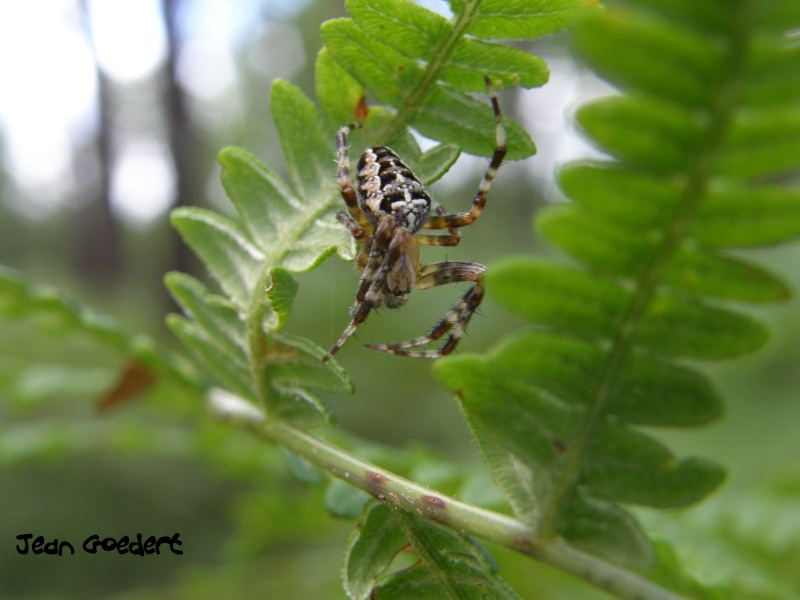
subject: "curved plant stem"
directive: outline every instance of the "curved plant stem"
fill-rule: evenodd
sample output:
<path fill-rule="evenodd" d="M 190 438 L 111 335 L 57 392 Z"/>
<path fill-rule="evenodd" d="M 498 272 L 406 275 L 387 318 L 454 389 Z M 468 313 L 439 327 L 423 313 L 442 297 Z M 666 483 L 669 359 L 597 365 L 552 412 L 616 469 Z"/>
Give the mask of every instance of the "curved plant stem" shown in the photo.
<path fill-rule="evenodd" d="M 209 394 L 210 409 L 215 416 L 271 441 L 278 443 L 328 473 L 370 494 L 389 507 L 409 511 L 443 524 L 455 530 L 475 536 L 524 554 L 574 575 L 621 598 L 633 600 L 681 600 L 681 596 L 663 588 L 636 573 L 626 570 L 576 549 L 559 538 L 543 541 L 532 528 L 509 516 L 465 503 L 408 480 L 361 459 L 318 437 L 296 428 L 280 420 L 268 419 L 264 413 L 250 403 L 221 389 L 213 389 Z"/>

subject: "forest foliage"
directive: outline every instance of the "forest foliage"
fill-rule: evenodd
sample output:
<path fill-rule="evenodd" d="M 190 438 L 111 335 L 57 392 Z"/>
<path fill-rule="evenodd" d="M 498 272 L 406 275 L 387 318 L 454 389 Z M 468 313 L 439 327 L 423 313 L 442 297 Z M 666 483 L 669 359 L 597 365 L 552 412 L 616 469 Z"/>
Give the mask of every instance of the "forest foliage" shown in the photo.
<path fill-rule="evenodd" d="M 269 102 L 283 151 L 288 182 L 245 150 L 231 147 L 219 153 L 222 184 L 236 212 L 233 216 L 194 206 L 175 210 L 171 222 L 206 267 L 214 288 L 185 273 L 168 273 L 164 282 L 184 314 L 170 316 L 167 323 L 189 351 L 186 356 L 167 352 L 48 291 L 30 287 L 16 274 L 2 271 L 0 308 L 5 319 L 33 318 L 53 331 L 76 330 L 125 356 L 128 367 L 104 397 L 107 402 L 166 385 L 206 397 L 234 423 L 288 447 L 299 476 L 329 485 L 328 509 L 343 516 L 362 515 L 347 548 L 342 580 L 349 598 L 517 598 L 478 537 L 537 558 L 625 598 L 717 597 L 753 593 L 796 598 L 799 583 L 735 577 L 708 586 L 676 557 L 680 551 L 651 536 L 633 508 L 676 509 L 700 502 L 725 481 L 725 467 L 702 457 L 677 456 L 652 428 L 697 428 L 721 417 L 724 403 L 698 364 L 741 356 L 763 347 L 770 332 L 747 306 L 787 301 L 792 291 L 780 278 L 739 251 L 793 241 L 800 237 L 800 191 L 790 178 L 800 170 L 800 42 L 800 6 L 778 0 L 617 0 L 604 9 L 587 0 L 450 0 L 450 20 L 408 1 L 348 0 L 349 18 L 324 22 L 316 72 L 317 104 L 287 81 L 274 81 Z M 510 516 L 467 505 L 360 462 L 354 453 L 306 433 L 309 428 L 334 423 L 323 396 L 355 391 L 345 369 L 314 342 L 283 331 L 299 289 L 295 274 L 312 270 L 332 255 L 353 260 L 356 246 L 334 217 L 342 204 L 332 172 L 332 133 L 344 123 L 361 122 L 351 139 L 353 147 L 389 143 L 427 185 L 439 179 L 463 152 L 490 157 L 494 144 L 492 110 L 483 100 L 486 74 L 497 88 L 542 86 L 549 76 L 544 61 L 506 42 L 533 40 L 573 25 L 573 45 L 580 58 L 619 92 L 581 106 L 575 117 L 583 133 L 607 158 L 564 165 L 557 178 L 570 202 L 552 206 L 537 216 L 536 230 L 567 257 L 559 262 L 521 254 L 491 265 L 485 278 L 491 299 L 531 324 L 482 353 L 464 352 L 433 364 L 434 376 L 453 393 Z M 510 161 L 533 155 L 536 146 L 521 125 L 505 116 Z M 409 128 L 437 143 L 423 153 Z M 362 489 L 358 490 L 318 475 L 319 468 Z"/>

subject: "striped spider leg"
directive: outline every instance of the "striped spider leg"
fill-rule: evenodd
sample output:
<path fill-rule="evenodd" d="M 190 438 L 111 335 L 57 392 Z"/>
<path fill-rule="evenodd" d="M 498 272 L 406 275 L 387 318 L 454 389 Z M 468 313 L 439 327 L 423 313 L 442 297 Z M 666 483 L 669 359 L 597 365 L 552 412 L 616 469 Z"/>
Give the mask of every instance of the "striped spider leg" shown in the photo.
<path fill-rule="evenodd" d="M 376 307 L 396 308 L 405 304 L 412 290 L 422 290 L 451 283 L 469 282 L 473 284 L 454 307 L 446 313 L 429 334 L 409 341 L 391 344 L 368 344 L 369 348 L 414 358 L 435 358 L 449 354 L 455 349 L 484 295 L 483 274 L 485 267 L 477 262 L 449 261 L 423 265 L 420 260 L 420 245 L 455 246 L 460 242 L 459 228 L 469 225 L 479 218 L 485 206 L 492 183 L 506 153 L 505 135 L 498 100 L 487 77 L 487 87 L 493 109 L 495 128 L 495 149 L 469 211 L 450 214 L 434 203 L 423 185 L 394 151 L 385 147 L 366 148 L 358 161 L 355 186 L 351 183 L 347 134 L 358 125 L 344 126 L 336 135 L 338 162 L 338 185 L 348 211 L 338 213 L 337 218 L 348 230 L 361 247 L 355 267 L 362 272 L 354 304 L 350 312 L 351 322 L 323 359 L 328 360 L 342 347 Z M 446 339 L 439 349 L 420 350 L 419 347 L 435 343 L 446 335 Z M 442 229 L 447 235 L 427 233 Z"/>

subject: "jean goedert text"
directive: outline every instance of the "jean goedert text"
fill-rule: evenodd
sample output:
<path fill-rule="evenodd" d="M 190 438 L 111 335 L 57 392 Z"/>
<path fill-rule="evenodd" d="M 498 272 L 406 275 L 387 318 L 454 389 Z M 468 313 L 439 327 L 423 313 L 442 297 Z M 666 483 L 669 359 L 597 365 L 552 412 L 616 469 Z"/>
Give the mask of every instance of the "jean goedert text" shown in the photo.
<path fill-rule="evenodd" d="M 183 551 L 178 548 L 182 543 L 179 532 L 169 536 L 150 536 L 146 538 L 139 532 L 133 539 L 126 536 L 118 538 L 108 537 L 102 538 L 96 534 L 88 536 L 80 546 L 85 553 L 92 554 L 115 552 L 122 555 L 129 554 L 143 557 L 149 555 L 172 554 L 183 555 Z M 75 547 L 69 541 L 56 539 L 47 540 L 42 536 L 35 536 L 31 532 L 15 536 L 18 541 L 16 548 L 19 554 L 41 554 L 54 555 L 75 554 Z"/>

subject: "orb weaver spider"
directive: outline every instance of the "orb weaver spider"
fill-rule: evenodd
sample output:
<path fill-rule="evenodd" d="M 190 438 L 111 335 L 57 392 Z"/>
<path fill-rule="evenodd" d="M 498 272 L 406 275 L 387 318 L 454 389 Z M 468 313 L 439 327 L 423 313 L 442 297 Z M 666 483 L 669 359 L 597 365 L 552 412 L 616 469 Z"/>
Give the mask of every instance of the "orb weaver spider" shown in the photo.
<path fill-rule="evenodd" d="M 386 147 L 367 148 L 358 161 L 355 187 L 351 184 L 347 135 L 357 124 L 345 126 L 335 136 L 338 158 L 338 186 L 348 211 L 337 213 L 337 220 L 346 227 L 361 248 L 355 266 L 362 272 L 349 324 L 322 361 L 327 361 L 347 342 L 373 309 L 380 307 L 396 308 L 405 304 L 411 290 L 422 290 L 449 283 L 474 282 L 471 287 L 428 334 L 409 341 L 391 344 L 367 344 L 368 348 L 415 358 L 436 358 L 452 353 L 484 296 L 483 273 L 486 269 L 482 264 L 463 261 L 445 261 L 425 265 L 421 263 L 419 245 L 456 246 L 460 241 L 459 228 L 472 224 L 481 215 L 492 183 L 506 153 L 505 134 L 497 97 L 487 76 L 486 83 L 494 114 L 495 130 L 495 149 L 469 211 L 450 214 L 433 201 L 423 185 L 395 152 Z M 440 349 L 420 350 L 416 348 L 433 343 L 450 333 Z M 447 236 L 418 232 L 428 230 L 447 230 Z"/>

